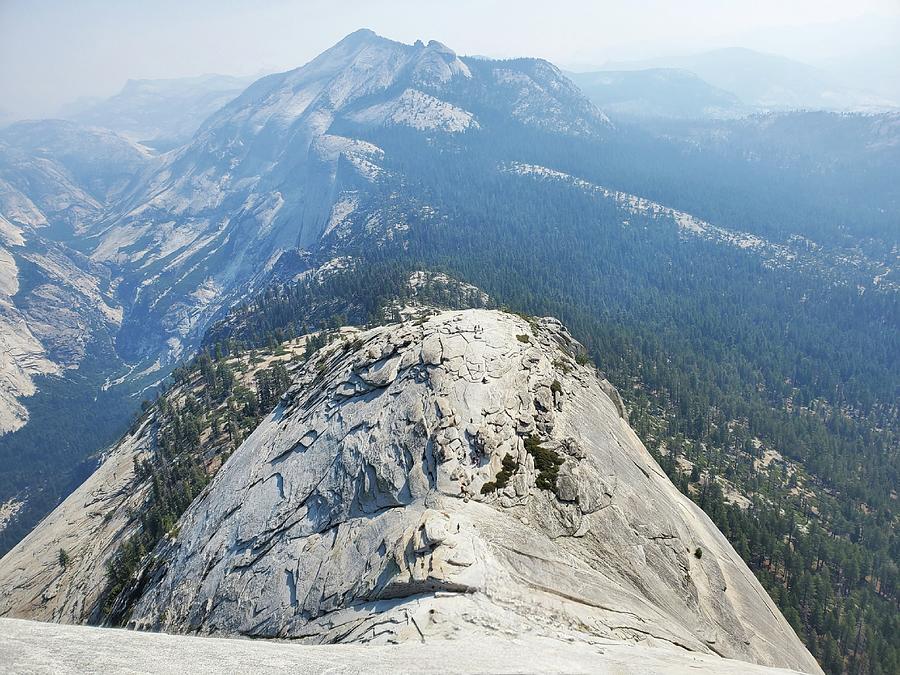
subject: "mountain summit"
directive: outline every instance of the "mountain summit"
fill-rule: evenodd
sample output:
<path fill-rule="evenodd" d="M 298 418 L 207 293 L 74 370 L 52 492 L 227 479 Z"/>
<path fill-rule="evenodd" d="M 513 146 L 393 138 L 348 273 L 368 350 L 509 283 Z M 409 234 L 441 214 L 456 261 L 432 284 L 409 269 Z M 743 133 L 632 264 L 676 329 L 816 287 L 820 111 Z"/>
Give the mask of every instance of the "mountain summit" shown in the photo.
<path fill-rule="evenodd" d="M 403 177 L 390 170 L 393 157 L 366 137 L 387 130 L 412 132 L 440 138 L 483 133 L 486 139 L 510 124 L 552 133 L 596 136 L 608 128 L 608 120 L 553 65 L 541 60 L 486 61 L 463 59 L 437 41 L 404 45 L 361 29 L 298 69 L 262 78 L 209 118 L 186 146 L 172 152 L 142 188 L 104 218 L 93 241 L 92 258 L 120 269 L 125 281 L 121 287 L 135 322 L 126 318 L 118 342 L 127 358 L 171 359 L 195 344 L 217 312 L 265 286 L 287 253 L 315 251 L 347 213 L 349 204 L 381 198 L 392 190 L 401 194 Z"/>
<path fill-rule="evenodd" d="M 583 349 L 555 319 L 531 319 L 494 311 L 447 312 L 344 335 L 292 373 L 294 382 L 279 406 L 235 452 L 179 521 L 174 539 L 163 541 L 148 559 L 128 602 L 131 627 L 172 632 L 300 639 L 316 643 L 383 643 L 510 634 L 586 644 L 599 638 L 817 672 L 819 668 L 743 562 L 704 513 L 669 482 L 628 425 L 618 392 L 580 359 Z M 0 581 L 7 616 L 42 616 L 42 604 L 68 603 L 76 618 L 81 594 L 107 571 L 103 562 L 121 525 L 118 502 L 134 477 L 126 467 L 148 447 L 127 439 L 98 474 L 2 561 Z M 61 523 L 79 523 L 91 512 L 101 528 L 63 535 L 71 559 L 50 600 L 36 598 L 47 588 L 42 569 Z"/>

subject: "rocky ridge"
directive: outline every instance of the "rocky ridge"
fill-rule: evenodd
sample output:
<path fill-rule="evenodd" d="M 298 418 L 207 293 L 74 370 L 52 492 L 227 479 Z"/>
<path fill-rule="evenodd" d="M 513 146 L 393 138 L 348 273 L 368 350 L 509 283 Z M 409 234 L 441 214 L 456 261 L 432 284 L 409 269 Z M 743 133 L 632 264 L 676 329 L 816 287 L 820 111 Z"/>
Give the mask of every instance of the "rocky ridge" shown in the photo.
<path fill-rule="evenodd" d="M 707 517 L 668 481 L 628 425 L 617 392 L 580 358 L 580 346 L 555 319 L 530 320 L 499 312 L 469 310 L 371 329 L 327 348 L 300 372 L 278 409 L 244 442 L 180 521 L 177 537 L 159 550 L 140 583 L 144 589 L 131 614 L 131 627 L 179 632 L 301 639 L 310 642 L 397 642 L 488 634 L 532 635 L 579 641 L 611 639 L 817 672 L 819 668 L 748 569 Z"/>
<path fill-rule="evenodd" d="M 496 132 L 496 119 L 509 120 L 525 128 L 594 138 L 609 129 L 609 121 L 554 66 L 541 60 L 483 61 L 461 57 L 437 40 L 404 45 L 363 29 L 351 34 L 301 68 L 261 78 L 208 119 L 187 144 L 165 155 L 141 187 L 106 213 L 93 241 L 92 259 L 116 269 L 128 283 L 120 287 L 128 311 L 118 343 L 127 360 L 161 356 L 163 363 L 196 346 L 205 329 L 228 307 L 265 288 L 282 266 L 297 275 L 360 244 L 365 248 L 401 232 L 430 207 L 405 188 L 410 179 L 391 165 L 399 153 L 371 142 L 381 129 L 404 129 L 442 142 L 459 142 L 459 136 Z M 303 265 L 297 255 L 322 258 Z"/>

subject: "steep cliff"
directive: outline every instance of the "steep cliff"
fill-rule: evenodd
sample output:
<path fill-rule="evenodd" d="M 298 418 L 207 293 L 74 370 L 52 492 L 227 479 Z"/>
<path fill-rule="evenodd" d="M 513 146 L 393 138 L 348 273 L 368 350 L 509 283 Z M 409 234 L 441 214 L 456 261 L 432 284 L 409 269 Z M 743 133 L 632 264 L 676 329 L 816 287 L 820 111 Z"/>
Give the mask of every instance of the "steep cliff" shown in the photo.
<path fill-rule="evenodd" d="M 398 324 L 345 332 L 291 372 L 294 383 L 276 408 L 229 458 L 172 531 L 145 560 L 123 602 L 132 628 L 180 633 L 302 639 L 311 643 L 386 643 L 425 640 L 519 638 L 578 642 L 615 641 L 819 673 L 818 667 L 747 567 L 704 513 L 669 482 L 628 425 L 619 393 L 582 358 L 583 350 L 560 323 L 483 309 L 418 315 Z M 126 513 L 144 503 L 132 469 L 133 457 L 143 452 L 152 416 L 112 453 L 96 475 L 0 562 L 0 608 L 8 616 L 81 623 L 98 617 L 84 610 L 100 596 L 114 541 L 135 524 Z M 76 541 L 75 553 L 62 569 L 57 558 L 61 527 Z"/>
<path fill-rule="evenodd" d="M 313 642 L 385 642 L 456 637 L 492 632 L 580 640 L 603 637 L 818 672 L 817 665 L 736 553 L 705 515 L 670 484 L 627 424 L 619 394 L 580 358 L 580 347 L 555 319 L 527 320 L 507 313 L 469 310 L 372 329 L 328 347 L 299 374 L 306 381 L 287 392 L 280 407 L 242 445 L 180 521 L 178 537 L 156 552 L 155 568 L 131 616 L 132 627 L 179 632 L 301 638 Z"/>
<path fill-rule="evenodd" d="M 275 404 L 264 407 L 256 403 L 258 378 L 270 376 L 274 367 L 294 367 L 305 352 L 307 336 L 279 344 L 276 350 L 258 350 L 230 355 L 217 361 L 216 376 L 212 377 L 208 359 L 183 368 L 173 385 L 134 423 L 128 433 L 105 454 L 97 470 L 0 561 L 0 615 L 64 623 L 103 623 L 132 570 L 172 524 L 231 452 Z"/>

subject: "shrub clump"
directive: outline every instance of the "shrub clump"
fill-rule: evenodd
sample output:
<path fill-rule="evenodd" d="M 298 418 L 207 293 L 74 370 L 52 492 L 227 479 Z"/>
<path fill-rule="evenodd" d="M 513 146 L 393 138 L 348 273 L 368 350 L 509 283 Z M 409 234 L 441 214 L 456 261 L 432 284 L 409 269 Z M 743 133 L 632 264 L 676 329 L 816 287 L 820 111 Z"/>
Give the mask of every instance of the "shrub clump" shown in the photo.
<path fill-rule="evenodd" d="M 515 458 L 508 454 L 502 459 L 502 469 L 497 475 L 494 481 L 486 482 L 481 489 L 481 494 L 487 494 L 503 488 L 508 484 L 509 480 L 519 469 L 519 463 Z"/>
<path fill-rule="evenodd" d="M 564 462 L 564 458 L 555 451 L 542 446 L 540 438 L 533 434 L 524 440 L 526 450 L 534 459 L 534 463 L 538 473 L 535 485 L 540 489 L 548 490 L 556 494 L 556 485 L 559 469 Z"/>
<path fill-rule="evenodd" d="M 517 334 L 516 337 L 519 342 L 524 343 L 530 343 L 530 336 L 526 334 Z"/>
<path fill-rule="evenodd" d="M 694 552 L 694 556 L 698 559 L 702 559 L 703 552 L 701 548 L 697 547 Z"/>

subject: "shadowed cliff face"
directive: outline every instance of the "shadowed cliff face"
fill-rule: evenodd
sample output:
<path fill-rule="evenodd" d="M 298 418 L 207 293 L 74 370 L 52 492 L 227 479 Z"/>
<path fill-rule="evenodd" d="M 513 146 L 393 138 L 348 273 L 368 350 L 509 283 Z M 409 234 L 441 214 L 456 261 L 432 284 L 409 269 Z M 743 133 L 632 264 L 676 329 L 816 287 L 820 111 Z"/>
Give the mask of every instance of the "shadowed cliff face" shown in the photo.
<path fill-rule="evenodd" d="M 182 518 L 176 540 L 156 551 L 156 568 L 132 614 L 131 626 L 177 632 L 302 638 L 311 642 L 386 642 L 437 638 L 495 631 L 579 640 L 606 637 L 819 673 L 818 667 L 748 569 L 707 517 L 668 481 L 625 421 L 618 393 L 589 366 L 578 365 L 580 348 L 556 320 L 528 321 L 508 313 L 468 310 L 366 331 L 329 346 L 295 375 L 298 383 L 240 448 Z"/>

